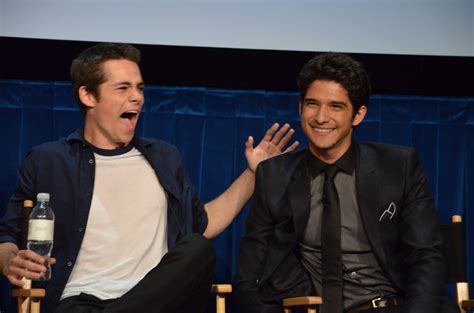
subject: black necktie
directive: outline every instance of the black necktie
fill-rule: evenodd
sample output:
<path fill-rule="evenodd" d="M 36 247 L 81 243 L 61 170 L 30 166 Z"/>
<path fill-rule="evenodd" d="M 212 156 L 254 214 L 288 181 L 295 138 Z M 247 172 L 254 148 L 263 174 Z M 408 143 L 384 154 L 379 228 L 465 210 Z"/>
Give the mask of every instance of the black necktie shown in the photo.
<path fill-rule="evenodd" d="M 334 177 L 339 169 L 334 165 L 327 165 L 324 171 L 325 175 L 325 180 L 323 190 L 323 205 L 321 242 L 322 246 L 322 282 L 323 298 L 322 313 L 342 313 L 343 310 L 342 303 L 343 298 L 342 293 L 342 269 L 341 246 L 341 220 L 339 200 L 336 188 L 334 182 Z"/>

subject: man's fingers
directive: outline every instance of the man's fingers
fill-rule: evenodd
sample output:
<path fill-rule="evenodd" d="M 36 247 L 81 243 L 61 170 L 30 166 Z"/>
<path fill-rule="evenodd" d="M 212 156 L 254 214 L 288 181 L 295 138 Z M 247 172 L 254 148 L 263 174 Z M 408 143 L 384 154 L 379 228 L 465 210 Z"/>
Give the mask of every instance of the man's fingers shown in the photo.
<path fill-rule="evenodd" d="M 31 272 L 43 273 L 46 271 L 46 267 L 43 265 L 46 261 L 44 257 L 42 257 L 35 253 L 31 251 L 27 250 L 20 250 L 16 256 L 11 259 L 10 263 L 10 267 L 13 269 L 17 268 L 18 269 L 25 270 Z M 23 275 L 22 273 L 18 275 Z"/>
<path fill-rule="evenodd" d="M 295 133 L 294 129 L 289 129 L 286 133 L 284 137 L 278 142 L 276 143 L 279 149 L 283 151 L 283 149 L 286 145 L 291 139 L 293 137 Z"/>
<path fill-rule="evenodd" d="M 17 255 L 19 257 L 22 259 L 25 259 L 30 260 L 34 262 L 42 264 L 46 262 L 45 258 L 30 250 L 20 250 Z"/>
<path fill-rule="evenodd" d="M 24 283 L 24 282 L 21 278 L 14 275 L 8 275 L 6 276 L 9 282 L 14 285 L 19 287 L 23 287 Z"/>
<path fill-rule="evenodd" d="M 298 147 L 299 143 L 300 142 L 296 141 L 284 151 L 284 153 L 289 152 L 294 150 Z"/>
<path fill-rule="evenodd" d="M 250 135 L 245 143 L 246 150 L 249 149 L 253 148 L 254 140 L 252 136 L 251 137 Z"/>
<path fill-rule="evenodd" d="M 278 146 L 281 141 L 282 137 L 286 134 L 290 128 L 290 125 L 287 123 L 285 123 L 274 135 L 271 141 L 272 141 L 272 143 Z"/>
<path fill-rule="evenodd" d="M 18 275 L 24 276 L 28 278 L 30 278 L 25 275 L 25 272 L 30 273 L 42 273 L 46 272 L 46 267 L 40 264 L 27 260 L 21 260 L 16 262 L 11 265 L 13 269 L 16 269 L 16 273 L 18 273 Z"/>
<path fill-rule="evenodd" d="M 263 138 L 262 137 L 262 141 L 266 141 L 270 142 L 275 133 L 278 129 L 279 128 L 279 124 L 278 123 L 274 123 L 266 132 Z"/>
<path fill-rule="evenodd" d="M 23 267 L 19 267 L 14 265 L 10 265 L 9 268 L 8 273 L 6 276 L 11 283 L 17 286 L 22 286 L 23 284 L 22 278 L 32 279 L 32 280 L 40 278 L 44 273 L 44 271 L 41 271 L 37 272 L 29 270 Z"/>

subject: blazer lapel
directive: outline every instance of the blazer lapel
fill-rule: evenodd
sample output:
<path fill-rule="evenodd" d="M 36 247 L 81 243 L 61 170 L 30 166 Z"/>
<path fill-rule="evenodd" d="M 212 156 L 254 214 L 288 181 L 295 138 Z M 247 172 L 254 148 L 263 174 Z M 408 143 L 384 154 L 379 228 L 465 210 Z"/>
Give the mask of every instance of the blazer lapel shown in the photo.
<path fill-rule="evenodd" d="M 379 199 L 379 185 L 380 183 L 377 171 L 377 159 L 375 154 L 365 146 L 361 145 L 357 145 L 359 156 L 356 165 L 356 183 L 358 203 L 364 230 L 374 252 L 382 264 L 380 265 L 386 264 L 386 257 L 382 241 L 382 231 L 379 221 L 378 207 Z"/>
<path fill-rule="evenodd" d="M 295 239 L 300 237 L 306 226 L 310 210 L 310 195 L 311 191 L 310 182 L 310 176 L 307 157 L 305 156 L 296 169 L 292 177 L 288 187 L 289 201 L 293 214 L 293 218 L 296 236 Z"/>

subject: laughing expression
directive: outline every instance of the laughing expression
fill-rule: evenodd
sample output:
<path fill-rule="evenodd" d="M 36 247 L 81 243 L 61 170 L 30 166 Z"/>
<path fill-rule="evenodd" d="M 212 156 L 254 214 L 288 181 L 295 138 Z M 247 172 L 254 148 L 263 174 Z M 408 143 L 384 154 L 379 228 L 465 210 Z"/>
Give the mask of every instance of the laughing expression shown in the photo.
<path fill-rule="evenodd" d="M 99 87 L 98 97 L 94 97 L 91 93 L 87 92 L 84 86 L 80 88 L 79 93 L 82 102 L 86 105 L 87 109 L 84 132 L 85 139 L 93 145 L 103 149 L 114 149 L 128 145 L 133 137 L 140 113 L 144 103 L 143 90 L 144 85 L 138 65 L 131 61 L 124 59 L 117 60 L 109 60 L 103 63 L 103 69 L 105 76 L 105 81 Z"/>
<path fill-rule="evenodd" d="M 309 149 L 318 158 L 327 163 L 333 163 L 342 156 L 351 145 L 353 127 L 359 125 L 362 121 L 366 113 L 367 108 L 363 105 L 354 117 L 353 106 L 349 99 L 347 91 L 343 86 L 336 82 L 324 80 L 316 80 L 309 86 L 304 99 L 300 106 L 300 112 L 302 128 L 309 141 Z"/>

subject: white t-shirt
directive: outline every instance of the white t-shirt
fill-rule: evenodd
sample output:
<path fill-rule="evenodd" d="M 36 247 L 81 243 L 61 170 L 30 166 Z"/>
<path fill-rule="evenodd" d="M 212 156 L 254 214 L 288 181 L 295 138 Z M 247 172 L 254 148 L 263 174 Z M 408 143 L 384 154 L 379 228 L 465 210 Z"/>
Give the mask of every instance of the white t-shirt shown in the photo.
<path fill-rule="evenodd" d="M 152 269 L 156 266 L 167 251 L 167 201 L 165 192 L 158 179 L 155 172 L 143 155 L 137 149 L 133 148 L 122 155 L 106 156 L 95 153 L 96 166 L 93 197 L 85 233 L 78 257 L 63 293 L 61 299 L 77 295 L 82 292 L 93 295 L 101 299 L 111 299 L 120 297 L 133 287 Z"/>

